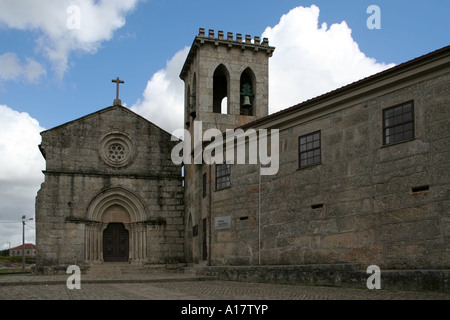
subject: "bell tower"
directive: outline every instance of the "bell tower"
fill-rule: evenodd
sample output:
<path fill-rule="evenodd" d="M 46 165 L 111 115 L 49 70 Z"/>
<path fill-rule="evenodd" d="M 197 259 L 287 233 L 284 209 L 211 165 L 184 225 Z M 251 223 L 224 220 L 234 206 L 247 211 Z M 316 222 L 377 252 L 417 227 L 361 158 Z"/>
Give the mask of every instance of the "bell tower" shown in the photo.
<path fill-rule="evenodd" d="M 275 49 L 274 47 L 270 47 L 267 38 L 253 37 L 246 35 L 244 39 L 241 34 L 237 34 L 235 39 L 233 33 L 228 32 L 226 38 L 223 31 L 218 31 L 217 37 L 214 30 L 209 30 L 208 35 L 204 34 L 206 29 L 200 28 L 199 33 L 194 40 L 180 75 L 185 84 L 185 129 L 192 131 L 193 121 L 202 121 L 203 130 L 215 128 L 223 132 L 227 129 L 234 128 L 268 115 L 268 61 Z"/>
<path fill-rule="evenodd" d="M 217 129 L 226 134 L 226 129 L 233 129 L 268 115 L 268 61 L 275 49 L 269 46 L 268 40 L 246 35 L 244 39 L 240 33 L 234 38 L 233 33 L 227 33 L 226 38 L 223 31 L 218 31 L 217 37 L 213 29 L 207 35 L 202 27 L 194 40 L 180 75 L 185 84 L 185 106 L 184 110 L 185 128 L 192 138 L 191 145 L 192 149 L 191 162 L 184 164 L 185 216 L 185 224 L 186 262 L 191 263 L 211 263 L 212 251 L 211 245 L 212 233 L 212 204 L 216 198 L 230 196 L 232 188 L 227 179 L 232 175 L 230 164 L 206 164 L 196 157 L 196 150 L 203 148 L 195 138 L 199 132 L 202 136 L 207 129 Z M 197 121 L 201 122 L 200 130 Z M 212 191 L 222 191 L 217 193 Z"/>

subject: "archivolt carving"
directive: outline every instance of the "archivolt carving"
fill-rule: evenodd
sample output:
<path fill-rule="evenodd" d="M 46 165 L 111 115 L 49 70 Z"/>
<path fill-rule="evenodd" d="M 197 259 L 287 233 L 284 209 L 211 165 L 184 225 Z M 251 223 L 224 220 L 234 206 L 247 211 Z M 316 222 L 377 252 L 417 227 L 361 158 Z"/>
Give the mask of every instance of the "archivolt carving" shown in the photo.
<path fill-rule="evenodd" d="M 115 205 L 123 207 L 129 213 L 129 221 L 123 221 L 124 223 L 137 222 L 141 222 L 146 220 L 145 207 L 137 196 L 130 192 L 122 188 L 112 188 L 98 194 L 91 202 L 87 211 L 87 219 L 93 221 L 102 221 L 102 218 L 107 209 Z"/>
<path fill-rule="evenodd" d="M 88 207 L 86 219 L 92 222 L 86 225 L 85 236 L 85 259 L 94 263 L 103 263 L 103 232 L 106 228 L 109 222 L 118 222 L 123 223 L 125 227 L 129 232 L 129 254 L 128 261 L 132 263 L 145 263 L 147 256 L 147 230 L 144 223 L 146 220 L 145 207 L 136 195 L 122 188 L 112 188 L 96 195 Z"/>

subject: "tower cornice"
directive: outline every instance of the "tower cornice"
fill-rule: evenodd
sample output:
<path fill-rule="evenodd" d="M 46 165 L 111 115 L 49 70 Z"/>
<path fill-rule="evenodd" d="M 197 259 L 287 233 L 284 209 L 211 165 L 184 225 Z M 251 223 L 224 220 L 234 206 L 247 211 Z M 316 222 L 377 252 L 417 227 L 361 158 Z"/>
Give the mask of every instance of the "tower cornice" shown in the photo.
<path fill-rule="evenodd" d="M 190 65 L 196 54 L 197 50 L 199 47 L 208 43 L 217 46 L 225 46 L 229 49 L 235 48 L 239 48 L 242 50 L 249 50 L 265 52 L 271 57 L 276 47 L 269 46 L 269 41 L 267 37 L 262 39 L 258 36 L 253 37 L 250 35 L 245 35 L 245 38 L 241 33 L 237 33 L 235 38 L 233 32 L 228 32 L 225 39 L 225 35 L 223 31 L 218 31 L 217 37 L 213 29 L 209 29 L 207 35 L 204 28 L 200 28 L 199 33 L 195 38 L 180 74 L 180 78 L 183 79 L 187 73 Z"/>

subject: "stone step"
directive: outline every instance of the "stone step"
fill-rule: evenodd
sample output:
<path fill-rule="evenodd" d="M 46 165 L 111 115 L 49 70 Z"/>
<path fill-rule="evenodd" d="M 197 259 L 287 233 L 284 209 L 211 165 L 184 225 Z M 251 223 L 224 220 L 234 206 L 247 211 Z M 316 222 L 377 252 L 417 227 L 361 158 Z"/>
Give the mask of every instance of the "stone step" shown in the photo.
<path fill-rule="evenodd" d="M 142 266 L 128 266 L 126 267 L 122 267 L 121 271 L 123 275 L 124 274 L 141 274 L 146 272 L 146 268 Z"/>
<path fill-rule="evenodd" d="M 123 274 L 125 270 L 126 273 L 142 272 L 142 267 L 140 266 L 131 265 L 127 263 L 106 263 L 104 264 L 92 265 L 87 272 L 87 274 L 103 275 L 110 274 Z"/>
<path fill-rule="evenodd" d="M 162 265 L 135 265 L 127 263 L 105 263 L 103 264 L 92 265 L 87 272 L 87 274 L 96 275 L 111 275 L 134 274 L 138 274 L 158 272 L 183 273 L 183 266 L 160 264 Z M 188 272 L 191 276 L 196 274 L 194 267 L 193 270 Z"/>
<path fill-rule="evenodd" d="M 197 273 L 197 269 L 194 267 L 184 267 L 183 269 L 183 273 L 185 274 L 192 275 L 196 275 Z"/>

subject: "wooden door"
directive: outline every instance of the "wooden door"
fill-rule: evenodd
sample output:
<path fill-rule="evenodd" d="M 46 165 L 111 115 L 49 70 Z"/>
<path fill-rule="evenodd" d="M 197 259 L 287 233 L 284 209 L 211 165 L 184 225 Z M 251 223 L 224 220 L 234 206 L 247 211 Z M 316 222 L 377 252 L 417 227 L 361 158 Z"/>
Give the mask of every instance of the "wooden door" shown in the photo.
<path fill-rule="evenodd" d="M 129 254 L 129 233 L 125 228 L 124 224 L 120 223 L 109 223 L 103 234 L 103 258 L 105 262 L 127 262 Z"/>
<path fill-rule="evenodd" d="M 203 226 L 203 247 L 203 259 L 204 261 L 207 260 L 208 256 L 207 247 L 208 249 L 207 242 L 207 220 L 206 218 L 202 220 Z"/>

